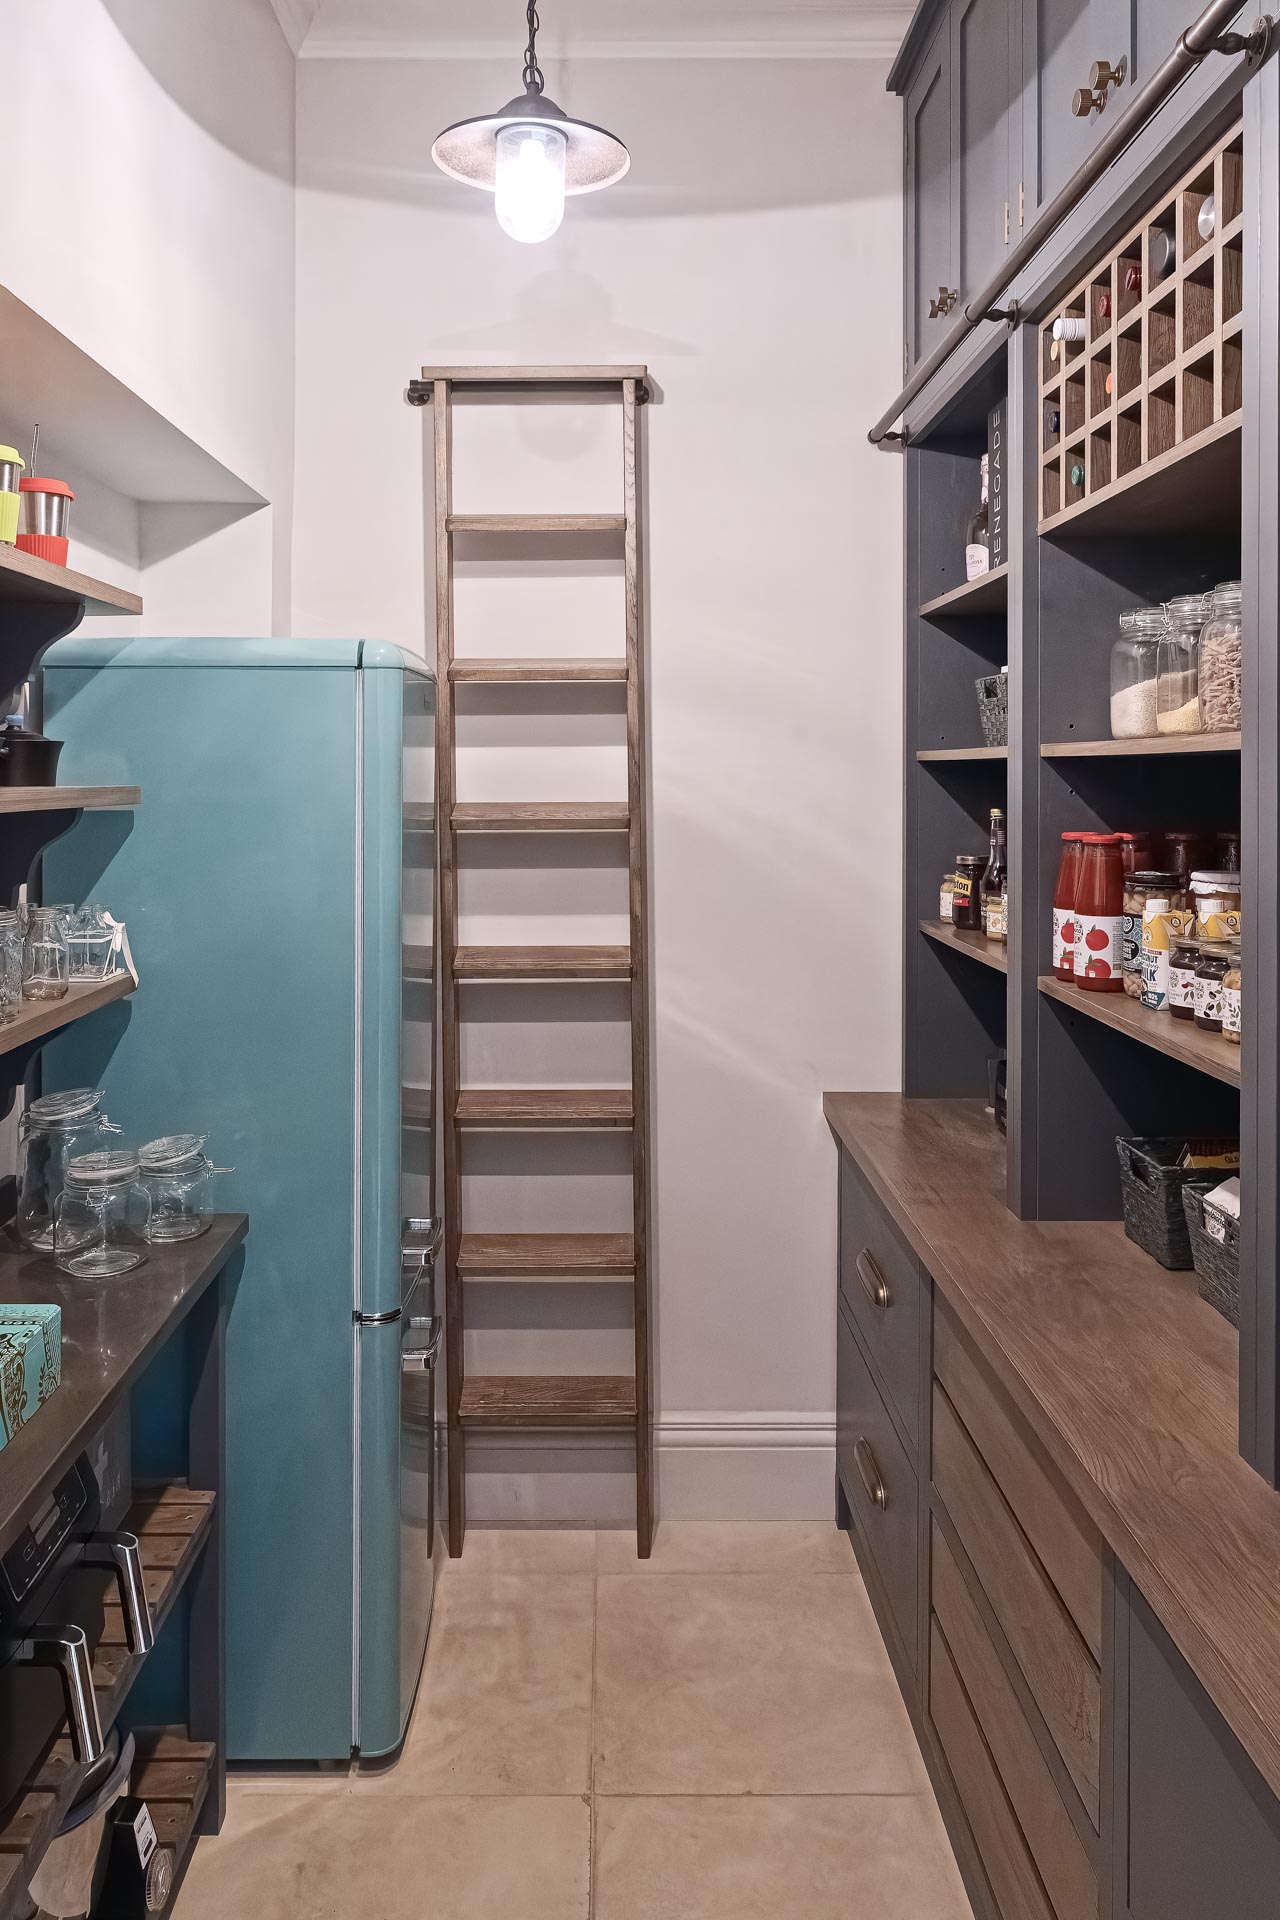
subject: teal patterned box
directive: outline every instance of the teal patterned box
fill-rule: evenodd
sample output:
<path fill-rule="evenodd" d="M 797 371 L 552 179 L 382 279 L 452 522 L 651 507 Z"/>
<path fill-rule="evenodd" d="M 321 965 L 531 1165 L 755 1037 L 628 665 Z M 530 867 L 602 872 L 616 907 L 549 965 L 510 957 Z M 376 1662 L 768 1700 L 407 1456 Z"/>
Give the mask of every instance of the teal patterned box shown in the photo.
<path fill-rule="evenodd" d="M 58 1387 L 61 1377 L 61 1310 L 58 1306 L 0 1305 L 0 1450 L 18 1432 Z"/>

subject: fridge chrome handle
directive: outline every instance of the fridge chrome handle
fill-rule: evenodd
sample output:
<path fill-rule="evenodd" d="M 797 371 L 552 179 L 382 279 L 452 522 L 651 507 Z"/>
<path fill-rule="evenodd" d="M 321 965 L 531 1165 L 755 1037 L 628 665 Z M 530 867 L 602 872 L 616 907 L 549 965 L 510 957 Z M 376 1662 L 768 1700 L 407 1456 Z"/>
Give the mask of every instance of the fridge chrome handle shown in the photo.
<path fill-rule="evenodd" d="M 56 1669 L 61 1675 L 74 1759 L 81 1764 L 89 1764 L 103 1757 L 105 1746 L 92 1678 L 92 1668 L 87 1639 L 82 1628 L 73 1624 L 31 1628 L 16 1657 L 19 1664 Z"/>
<path fill-rule="evenodd" d="M 402 1373 L 409 1374 L 430 1372 L 437 1362 L 443 1333 L 443 1320 L 441 1316 L 434 1316 L 424 1324 L 429 1328 L 427 1342 L 423 1347 L 404 1352 L 402 1356 Z"/>
<path fill-rule="evenodd" d="M 84 1544 L 81 1558 L 83 1566 L 107 1568 L 115 1572 L 118 1582 L 129 1651 L 136 1655 L 151 1651 L 155 1643 L 155 1633 L 144 1582 L 140 1543 L 134 1534 L 121 1531 L 93 1534 Z"/>
<path fill-rule="evenodd" d="M 405 1258 L 421 1256 L 424 1260 L 433 1260 L 439 1251 L 443 1236 L 443 1220 L 433 1217 L 405 1217 L 402 1221 L 402 1253 Z"/>

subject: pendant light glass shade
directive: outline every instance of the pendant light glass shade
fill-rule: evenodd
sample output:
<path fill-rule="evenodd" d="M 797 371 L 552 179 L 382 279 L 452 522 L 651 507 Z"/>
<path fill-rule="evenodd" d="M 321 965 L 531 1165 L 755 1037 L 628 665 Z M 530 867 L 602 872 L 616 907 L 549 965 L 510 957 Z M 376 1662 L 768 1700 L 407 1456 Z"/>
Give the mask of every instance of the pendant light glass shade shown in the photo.
<path fill-rule="evenodd" d="M 445 129 L 432 144 L 432 160 L 449 178 L 496 193 L 498 218 L 505 231 L 520 241 L 547 239 L 560 226 L 564 197 L 597 191 L 620 180 L 630 167 L 630 156 L 624 144 L 601 127 L 569 118 L 543 91 L 543 78 L 536 62 L 535 45 L 538 22 L 533 5 L 528 8 L 530 38 L 524 68 L 525 90 L 495 113 L 461 121 Z M 559 202 L 555 219 L 550 218 L 553 197 Z"/>

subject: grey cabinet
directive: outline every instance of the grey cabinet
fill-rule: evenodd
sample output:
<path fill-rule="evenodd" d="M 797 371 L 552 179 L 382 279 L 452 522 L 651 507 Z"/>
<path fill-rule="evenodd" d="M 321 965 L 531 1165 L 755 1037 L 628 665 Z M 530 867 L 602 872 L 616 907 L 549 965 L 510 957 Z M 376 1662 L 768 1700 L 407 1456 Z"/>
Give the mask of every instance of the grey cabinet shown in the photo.
<path fill-rule="evenodd" d="M 1133 65 L 1132 20 L 1129 0 L 1024 0 L 1026 126 L 1024 144 L 1024 172 L 1027 218 L 1054 196 L 1084 160 L 1101 131 L 1111 125 L 1130 95 Z M 1117 69 L 1123 57 L 1127 79 L 1118 89 L 1111 88 L 1105 112 L 1082 118 L 1072 112 L 1076 90 L 1087 87 L 1094 62 L 1105 61 Z M 1172 1 L 1157 0 L 1162 12 Z"/>
<path fill-rule="evenodd" d="M 951 52 L 959 216 L 958 283 L 962 300 L 969 300 L 991 277 L 1016 237 L 1018 221 L 1018 190 L 1021 177 L 1021 0 L 953 0 L 951 11 Z"/>
<path fill-rule="evenodd" d="M 912 365 L 929 354 L 945 336 L 950 323 L 947 317 L 930 317 L 930 305 L 940 290 L 955 287 L 958 190 L 956 177 L 952 95 L 950 22 L 944 15 L 905 95 L 906 185 L 906 283 L 908 359 Z"/>

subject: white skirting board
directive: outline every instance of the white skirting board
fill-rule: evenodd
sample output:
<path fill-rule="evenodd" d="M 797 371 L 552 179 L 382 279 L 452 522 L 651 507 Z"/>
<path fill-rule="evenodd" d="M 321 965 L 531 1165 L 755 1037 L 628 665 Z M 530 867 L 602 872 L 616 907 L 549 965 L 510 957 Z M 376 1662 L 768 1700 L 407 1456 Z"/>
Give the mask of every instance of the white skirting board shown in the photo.
<path fill-rule="evenodd" d="M 832 1415 L 778 1413 L 667 1413 L 654 1422 L 658 1517 L 670 1520 L 827 1520 L 834 1514 L 835 1422 Z M 494 1431 L 473 1433 L 468 1442 L 467 1518 L 478 1523 L 578 1524 L 627 1525 L 634 1519 L 634 1461 L 629 1435 L 556 1433 L 537 1435 Z"/>

